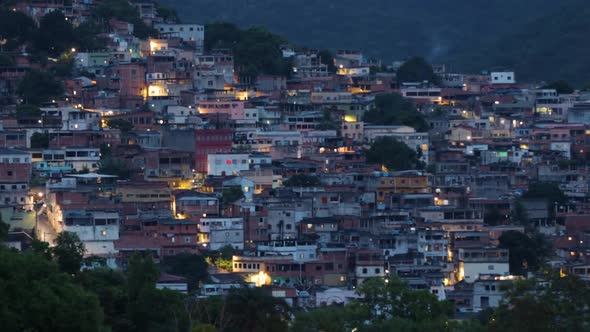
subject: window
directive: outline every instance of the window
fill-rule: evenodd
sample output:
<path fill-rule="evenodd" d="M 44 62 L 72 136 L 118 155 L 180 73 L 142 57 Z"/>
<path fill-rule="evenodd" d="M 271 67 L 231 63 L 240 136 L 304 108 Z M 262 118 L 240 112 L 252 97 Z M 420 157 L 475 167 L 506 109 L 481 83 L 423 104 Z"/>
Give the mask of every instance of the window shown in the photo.
<path fill-rule="evenodd" d="M 488 270 L 494 270 L 494 265 L 489 265 L 488 268 Z"/>
<path fill-rule="evenodd" d="M 380 268 L 375 268 L 375 274 L 380 274 Z"/>
<path fill-rule="evenodd" d="M 12 171 L 8 171 L 7 174 L 9 176 L 13 176 L 13 172 Z"/>
<path fill-rule="evenodd" d="M 367 274 L 368 271 L 367 268 L 363 268 L 362 271 L 363 274 Z"/>

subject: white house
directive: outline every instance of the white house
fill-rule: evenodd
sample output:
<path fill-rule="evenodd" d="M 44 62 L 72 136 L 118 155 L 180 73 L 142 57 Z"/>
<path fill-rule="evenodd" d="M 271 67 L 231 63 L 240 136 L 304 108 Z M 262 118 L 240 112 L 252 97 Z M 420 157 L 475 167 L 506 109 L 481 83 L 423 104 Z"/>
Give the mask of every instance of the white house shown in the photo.
<path fill-rule="evenodd" d="M 198 51 L 202 52 L 204 41 L 204 31 L 205 29 L 203 25 L 195 24 L 172 24 L 158 23 L 154 25 L 155 29 L 159 31 L 161 38 L 179 38 L 183 41 L 190 42 L 195 42 Z"/>
<path fill-rule="evenodd" d="M 243 218 L 201 218 L 199 224 L 199 243 L 204 247 L 208 247 L 212 250 L 219 250 L 225 246 L 229 245 L 236 249 L 241 250 L 244 248 L 244 223 Z"/>
<path fill-rule="evenodd" d="M 490 82 L 493 84 L 512 84 L 516 83 L 515 74 L 513 71 L 494 71 L 490 73 Z"/>
<path fill-rule="evenodd" d="M 242 171 L 249 170 L 249 154 L 231 153 L 229 154 L 208 154 L 208 175 L 218 176 L 222 176 L 237 175 Z"/>

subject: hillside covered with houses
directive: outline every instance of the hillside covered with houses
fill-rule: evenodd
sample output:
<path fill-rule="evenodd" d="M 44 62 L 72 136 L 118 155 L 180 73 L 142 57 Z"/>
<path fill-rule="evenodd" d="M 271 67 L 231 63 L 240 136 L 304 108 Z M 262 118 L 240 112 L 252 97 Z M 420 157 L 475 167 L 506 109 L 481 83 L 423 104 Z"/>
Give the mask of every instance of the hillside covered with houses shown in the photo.
<path fill-rule="evenodd" d="M 492 67 L 482 72 L 455 71 L 443 63 L 431 63 L 419 56 L 391 62 L 367 58 L 365 50 L 314 49 L 302 42 L 292 42 L 260 26 L 244 28 L 232 23 L 183 23 L 182 14 L 155 1 L 97 0 L 4 1 L 0 6 L 0 267 L 0 319 L 9 331 L 553 331 L 585 331 L 590 329 L 590 217 L 588 164 L 590 156 L 590 91 L 562 81 L 521 81 L 518 69 Z"/>

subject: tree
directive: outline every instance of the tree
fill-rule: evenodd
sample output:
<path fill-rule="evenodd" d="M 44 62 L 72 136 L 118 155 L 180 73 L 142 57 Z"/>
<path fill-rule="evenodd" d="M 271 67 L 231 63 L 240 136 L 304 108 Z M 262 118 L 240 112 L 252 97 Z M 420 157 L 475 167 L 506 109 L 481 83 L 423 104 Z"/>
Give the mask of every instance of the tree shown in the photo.
<path fill-rule="evenodd" d="M 206 280 L 208 276 L 208 272 L 207 271 L 208 265 L 203 256 L 189 253 L 181 253 L 179 254 L 165 257 L 161 264 L 161 268 L 164 272 L 175 275 L 178 275 L 186 278 L 188 282 L 189 291 L 193 291 L 197 289 L 199 285 L 199 283 Z"/>
<path fill-rule="evenodd" d="M 396 277 L 392 277 L 385 280 L 382 278 L 372 278 L 364 281 L 357 291 L 363 296 L 359 303 L 368 308 L 371 312 L 372 320 L 387 320 L 392 317 L 396 317 L 410 320 L 415 322 L 426 321 L 432 321 L 443 322 L 452 317 L 453 312 L 453 308 L 450 302 L 444 301 L 440 301 L 434 295 L 427 291 L 414 291 L 407 288 L 407 283 Z"/>
<path fill-rule="evenodd" d="M 104 159 L 99 162 L 99 173 L 104 174 L 117 176 L 122 179 L 127 179 L 131 177 L 132 171 L 125 162 L 122 160 L 109 157 L 109 158 Z"/>
<path fill-rule="evenodd" d="M 123 132 L 127 132 L 131 131 L 134 127 L 134 125 L 130 122 L 124 119 L 111 119 L 107 121 L 107 125 L 108 127 L 113 129 L 117 129 Z"/>
<path fill-rule="evenodd" d="M 66 20 L 64 15 L 61 11 L 57 10 L 49 13 L 43 16 L 40 21 L 38 30 L 35 36 L 35 49 L 39 51 L 44 52 L 53 57 L 58 57 L 65 51 L 70 49 L 75 46 L 75 39 L 73 26 L 71 25 L 70 21 Z"/>
<path fill-rule="evenodd" d="M 52 75 L 46 72 L 42 72 L 38 70 L 30 70 L 24 77 L 22 81 L 18 84 L 17 93 L 23 99 L 26 104 L 38 105 L 44 102 L 46 102 L 53 98 L 57 98 L 61 97 L 64 91 L 60 82 L 56 81 Z"/>
<path fill-rule="evenodd" d="M 506 299 L 493 314 L 488 326 L 488 331 L 493 332 L 505 331 L 509 332 L 544 331 L 588 331 L 590 327 L 590 287 L 587 283 L 574 276 L 561 277 L 553 273 L 540 278 L 534 278 L 515 282 L 506 289 Z"/>
<path fill-rule="evenodd" d="M 55 244 L 51 251 L 56 260 L 61 271 L 70 274 L 75 274 L 79 272 L 84 254 L 86 250 L 83 244 L 76 233 L 64 231 L 59 234 L 54 240 Z"/>
<path fill-rule="evenodd" d="M 521 197 L 524 199 L 543 199 L 546 201 L 550 219 L 554 219 L 555 215 L 555 209 L 556 205 L 564 205 L 568 203 L 568 197 L 564 193 L 559 187 L 558 183 L 546 182 L 537 182 L 529 185 L 528 191 Z"/>
<path fill-rule="evenodd" d="M 5 51 L 13 51 L 22 45 L 31 42 L 37 30 L 35 23 L 31 17 L 24 13 L 19 11 L 14 11 L 3 8 L 0 8 L 0 39 L 6 39 L 6 44 L 1 47 Z"/>
<path fill-rule="evenodd" d="M 499 237 L 499 248 L 509 249 L 509 264 L 511 274 L 518 275 L 525 275 L 529 271 L 533 272 L 539 270 L 545 260 L 551 251 L 551 245 L 541 233 L 533 233 L 529 235 L 516 231 L 506 231 Z"/>
<path fill-rule="evenodd" d="M 570 94 L 574 92 L 574 89 L 567 81 L 563 80 L 559 80 L 550 83 L 542 87 L 542 89 L 555 89 L 558 94 Z"/>
<path fill-rule="evenodd" d="M 329 110 L 324 110 L 322 116 L 322 118 L 318 127 L 319 130 L 337 130 L 339 126 L 337 124 L 332 117 L 332 116 Z"/>
<path fill-rule="evenodd" d="M 185 305 L 186 299 L 184 295 L 176 291 L 165 289 L 161 290 L 153 288 L 146 288 L 139 293 L 137 298 L 128 308 L 129 316 L 134 325 L 131 331 L 141 332 L 146 331 L 171 332 L 178 332 L 187 331 L 189 327 L 189 317 Z"/>
<path fill-rule="evenodd" d="M 149 37 L 157 37 L 158 33 L 155 29 L 146 25 L 144 21 L 140 18 L 137 10 L 130 2 L 121 0 L 104 0 L 92 10 L 92 17 L 98 21 L 107 23 L 110 19 L 114 18 L 126 22 L 128 22 L 134 25 L 133 35 L 141 39 L 146 39 Z M 108 29 L 108 24 L 104 27 Z"/>
<path fill-rule="evenodd" d="M 418 112 L 412 102 L 405 99 L 399 94 L 395 93 L 385 94 L 377 95 L 375 99 L 375 107 L 367 112 L 363 116 L 363 121 L 373 124 L 380 125 L 404 125 L 412 127 L 419 131 L 426 131 L 430 129 L 422 114 Z"/>
<path fill-rule="evenodd" d="M 407 82 L 420 82 L 427 81 L 431 83 L 437 84 L 440 82 L 440 78 L 435 74 L 432 67 L 424 58 L 420 57 L 412 57 L 403 64 L 398 68 L 397 73 L 397 79 L 398 83 Z"/>
<path fill-rule="evenodd" d="M 233 261 L 232 261 L 235 250 L 231 245 L 226 245 L 218 250 L 214 251 L 209 251 L 204 254 L 206 257 L 206 263 L 214 265 L 219 268 L 231 272 L 233 269 Z"/>
<path fill-rule="evenodd" d="M 232 187 L 227 187 L 223 189 L 221 199 L 223 203 L 232 203 L 244 197 L 244 194 L 240 186 L 230 186 Z"/>
<path fill-rule="evenodd" d="M 220 330 L 225 332 L 244 331 L 270 332 L 273 331 L 286 331 L 288 327 L 289 313 L 289 307 L 285 301 L 267 294 L 262 288 L 253 288 L 246 287 L 242 288 L 232 288 L 225 300 L 223 315 L 228 321 Z"/>
<path fill-rule="evenodd" d="M 43 133 L 34 133 L 31 137 L 31 148 L 38 148 L 47 149 L 49 146 L 50 139 L 49 138 L 49 134 Z"/>
<path fill-rule="evenodd" d="M 134 325 L 127 315 L 128 293 L 128 287 L 126 277 L 121 271 L 104 268 L 85 270 L 79 273 L 77 277 L 77 282 L 87 290 L 91 292 L 97 296 L 104 311 L 104 322 L 113 332 L 123 332 L 131 330 Z"/>
<path fill-rule="evenodd" d="M 16 113 L 17 117 L 38 117 L 42 115 L 40 108 L 38 106 L 29 104 L 21 104 L 16 106 Z"/>
<path fill-rule="evenodd" d="M 305 312 L 301 312 L 297 314 L 291 328 L 292 332 L 318 332 L 322 331 L 327 332 L 332 332 L 351 331 L 355 327 L 363 326 L 365 321 L 370 319 L 368 310 L 358 305 L 350 304 L 348 305 L 336 305 L 320 308 Z"/>
<path fill-rule="evenodd" d="M 102 311 L 97 297 L 72 281 L 71 276 L 60 272 L 55 262 L 47 260 L 33 252 L 19 252 L 0 247 L 0 296 L 2 300 L 0 304 L 0 319 L 3 331 L 37 331 L 42 332 L 59 331 L 72 332 L 76 331 L 91 332 L 104 331 Z"/>
<path fill-rule="evenodd" d="M 320 57 L 321 63 L 327 65 L 328 69 L 328 72 L 335 74 L 337 70 L 334 59 L 334 56 L 330 50 L 325 49 L 318 52 L 318 56 Z"/>
<path fill-rule="evenodd" d="M 10 229 L 10 225 L 2 221 L 1 216 L 0 217 L 0 242 L 4 241 L 8 235 Z"/>
<path fill-rule="evenodd" d="M 485 213 L 484 218 L 484 223 L 488 225 L 494 226 L 499 224 L 503 221 L 505 220 L 504 216 L 499 210 L 495 208 Z"/>
<path fill-rule="evenodd" d="M 418 158 L 418 153 L 409 147 L 404 143 L 392 137 L 383 137 L 376 140 L 371 144 L 370 149 L 365 151 L 366 158 L 368 163 L 382 165 L 392 171 L 397 171 L 419 169 L 423 169 L 424 165 Z"/>
<path fill-rule="evenodd" d="M 246 82 L 253 83 L 259 74 L 264 74 L 289 76 L 291 72 L 291 59 L 283 58 L 281 48 L 287 41 L 281 37 L 270 33 L 266 28 L 254 26 L 246 30 L 241 30 L 235 25 L 228 23 L 214 23 L 206 25 L 205 47 L 208 51 L 217 48 L 224 48 L 232 50 L 233 55 L 236 68 L 241 80 Z"/>
<path fill-rule="evenodd" d="M 321 182 L 319 177 L 313 175 L 301 174 L 295 174 L 282 183 L 286 187 L 314 187 L 321 186 Z"/>
<path fill-rule="evenodd" d="M 135 301 L 143 289 L 149 289 L 154 288 L 157 281 L 159 279 L 160 273 L 151 256 L 138 253 L 134 253 L 129 259 L 126 273 L 128 281 L 128 294 L 130 301 Z"/>

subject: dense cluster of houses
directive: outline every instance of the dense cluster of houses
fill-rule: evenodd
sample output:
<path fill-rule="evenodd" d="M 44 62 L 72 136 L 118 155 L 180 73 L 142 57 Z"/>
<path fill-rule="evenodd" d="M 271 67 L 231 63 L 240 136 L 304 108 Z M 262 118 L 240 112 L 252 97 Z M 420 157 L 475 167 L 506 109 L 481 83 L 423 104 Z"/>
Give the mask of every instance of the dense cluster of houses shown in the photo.
<path fill-rule="evenodd" d="M 590 94 L 577 91 L 566 95 L 534 84 L 520 84 L 509 69 L 476 74 L 448 72 L 443 65 L 434 67 L 442 82 L 398 82 L 394 71 L 375 72 L 375 66 L 358 51 L 338 51 L 334 57 L 335 72 L 331 72 L 317 52 L 286 47 L 282 55 L 293 59 L 291 78 L 260 74 L 254 82 L 239 82 L 233 56 L 228 50 L 204 51 L 204 25 L 170 23 L 157 16 L 153 2 L 135 3 L 142 19 L 157 30 L 160 38 L 141 40 L 133 36 L 133 24 L 112 20 L 107 50 L 74 53 L 76 75 L 64 81 L 66 92 L 62 100 L 48 101 L 39 116 L 20 117 L 6 116 L 0 120 L 0 199 L 2 220 L 12 225 L 12 246 L 26 246 L 27 232 L 45 240 L 62 231 L 75 232 L 86 245 L 87 255 L 105 258 L 107 266 L 125 268 L 126 258 L 135 251 L 151 252 L 157 260 L 172 255 L 233 248 L 232 272 L 211 274 L 211 283 L 202 285 L 201 296 L 220 295 L 230 287 L 244 283 L 274 286 L 273 295 L 303 306 L 347 301 L 357 296 L 353 290 L 367 278 L 399 276 L 415 289 L 428 289 L 441 298 L 452 299 L 460 311 L 476 311 L 499 304 L 502 284 L 516 278 L 509 271 L 509 251 L 498 247 L 500 235 L 509 230 L 524 232 L 524 225 L 513 225 L 515 202 L 521 204 L 531 222 L 551 239 L 555 249 L 550 263 L 587 279 L 590 275 L 590 214 L 587 157 L 590 150 Z M 397 93 L 412 101 L 426 118 L 430 129 L 422 132 L 404 125 L 377 125 L 363 122 L 363 114 L 373 108 L 376 94 Z M 366 163 L 364 150 L 381 137 L 394 137 L 420 153 L 426 169 L 395 171 Z M 24 3 L 19 9 L 35 17 L 59 9 L 72 21 L 81 21 L 96 1 L 72 1 L 69 7 L 58 1 Z M 0 90 L 3 100 L 16 100 L 13 89 L 31 67 L 24 54 L 14 66 L 0 68 Z M 567 204 L 546 204 L 545 200 L 520 198 L 533 182 L 555 182 L 568 197 Z M 320 180 L 312 185 L 284 185 L 288 180 L 303 175 L 316 176 Z M 129 177 L 103 172 L 107 159 L 117 167 L 130 169 Z M 32 148 L 30 139 L 38 133 L 49 140 L 46 148 Z M 115 120 L 132 124 L 130 130 L 108 126 Z M 162 282 L 179 283 L 172 275 Z M 492 225 L 485 217 L 498 216 Z"/>

